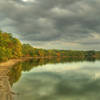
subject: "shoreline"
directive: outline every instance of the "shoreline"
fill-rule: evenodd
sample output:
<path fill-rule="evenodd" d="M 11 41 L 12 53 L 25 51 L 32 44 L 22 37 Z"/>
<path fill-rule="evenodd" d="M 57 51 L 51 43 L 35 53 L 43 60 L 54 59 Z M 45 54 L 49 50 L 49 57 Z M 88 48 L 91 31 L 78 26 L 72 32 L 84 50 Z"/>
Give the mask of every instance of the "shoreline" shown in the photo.
<path fill-rule="evenodd" d="M 11 67 L 19 62 L 21 62 L 32 59 L 37 58 L 37 59 L 40 58 L 50 58 L 48 57 L 20 57 L 22 58 L 17 58 L 6 60 L 8 61 L 0 62 L 0 68 L 3 67 L 5 68 L 8 67 L 6 68 Z"/>
<path fill-rule="evenodd" d="M 33 59 L 33 57 L 25 57 L 27 58 L 22 58 L 10 59 L 8 61 L 0 62 L 0 67 L 11 67 L 19 62 L 21 62 L 31 59 Z"/>
<path fill-rule="evenodd" d="M 56 56 L 52 57 L 47 57 L 49 56 L 45 57 L 24 57 L 11 59 L 8 60 L 3 62 L 0 62 L 0 69 L 2 67 L 6 68 L 5 67 L 9 68 L 7 67 L 11 67 L 19 62 L 21 62 L 32 59 L 36 58 L 34 59 L 45 58 L 50 58 L 48 59 L 53 58 Z"/>
<path fill-rule="evenodd" d="M 28 61 L 26 60 L 35 59 L 33 58 L 37 59 L 42 58 L 42 59 L 47 58 L 49 59 L 54 58 L 58 58 L 55 56 L 48 56 L 50 57 L 47 56 L 45 57 L 24 57 L 11 59 L 8 60 L 3 62 L 0 62 L 0 68 L 3 67 L 5 68 L 6 66 L 8 68 L 9 66 L 9 68 L 18 63 L 19 62 Z M 62 58 L 70 58 L 67 56 L 62 56 L 64 57 L 59 57 Z M 73 56 L 76 58 L 78 56 Z M 95 56 L 94 58 L 96 58 Z"/>

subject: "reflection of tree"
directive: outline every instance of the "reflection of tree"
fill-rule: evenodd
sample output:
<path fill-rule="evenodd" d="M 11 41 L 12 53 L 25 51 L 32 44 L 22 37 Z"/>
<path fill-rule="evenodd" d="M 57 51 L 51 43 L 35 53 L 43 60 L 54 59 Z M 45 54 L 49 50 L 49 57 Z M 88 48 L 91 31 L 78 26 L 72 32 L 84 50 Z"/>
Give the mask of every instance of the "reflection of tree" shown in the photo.
<path fill-rule="evenodd" d="M 15 65 L 14 65 L 11 70 L 10 70 L 8 74 L 10 83 L 12 87 L 13 83 L 14 83 L 18 81 L 21 75 L 22 69 L 22 65 L 23 64 L 19 63 Z"/>
<path fill-rule="evenodd" d="M 42 67 L 42 65 L 51 64 L 63 63 L 70 62 L 75 62 L 87 60 L 90 61 L 95 61 L 95 59 L 93 58 L 90 59 L 90 58 L 85 59 L 76 57 L 64 58 L 65 57 L 61 58 L 56 57 L 54 58 L 50 59 L 52 58 L 46 59 L 48 58 L 44 58 L 38 59 L 40 58 L 35 59 L 31 59 L 31 60 L 19 63 L 13 66 L 9 73 L 8 74 L 11 86 L 12 84 L 13 86 L 13 83 L 17 82 L 19 79 L 21 75 L 21 72 L 24 71 L 30 71 L 32 68 L 37 67 L 41 65 Z"/>
<path fill-rule="evenodd" d="M 42 64 L 40 64 L 40 59 L 31 59 L 31 60 L 20 63 L 22 64 L 22 70 L 25 71 L 29 71 L 34 67 L 36 67 Z"/>

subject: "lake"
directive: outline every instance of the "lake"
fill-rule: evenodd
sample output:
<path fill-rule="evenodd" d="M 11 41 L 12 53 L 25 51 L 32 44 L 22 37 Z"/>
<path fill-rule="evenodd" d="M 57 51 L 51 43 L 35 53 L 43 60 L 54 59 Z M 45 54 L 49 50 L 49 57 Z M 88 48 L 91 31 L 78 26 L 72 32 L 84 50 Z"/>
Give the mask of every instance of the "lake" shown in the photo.
<path fill-rule="evenodd" d="M 10 83 L 12 87 L 12 91 L 15 91 L 14 100 L 99 100 L 100 98 L 100 61 L 96 61 L 92 60 L 88 61 L 82 61 L 74 60 L 76 61 L 71 60 L 65 61 L 60 61 L 59 59 L 55 60 L 56 59 L 51 60 L 43 59 L 38 59 L 34 60 L 31 60 L 24 62 L 16 64 L 11 70 L 9 74 L 10 79 Z"/>

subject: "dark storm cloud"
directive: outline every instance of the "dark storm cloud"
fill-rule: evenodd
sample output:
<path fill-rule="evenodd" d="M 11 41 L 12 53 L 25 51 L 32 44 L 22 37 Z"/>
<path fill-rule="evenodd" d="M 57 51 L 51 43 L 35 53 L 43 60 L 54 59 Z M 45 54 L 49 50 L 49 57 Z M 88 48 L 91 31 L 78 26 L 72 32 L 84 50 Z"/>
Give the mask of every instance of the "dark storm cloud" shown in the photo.
<path fill-rule="evenodd" d="M 1 21 L 0 25 L 1 29 L 6 30 L 10 32 L 12 32 L 11 30 L 16 33 L 20 33 L 16 35 L 20 38 L 20 39 L 24 41 L 24 40 L 32 42 L 36 42 L 41 41 L 41 43 L 48 41 L 50 42 L 54 41 L 67 42 L 75 43 L 79 46 L 76 48 L 80 48 L 79 45 L 83 46 L 83 49 L 85 44 L 90 45 L 88 44 L 99 45 L 100 41 L 100 37 L 99 39 L 100 33 L 100 10 L 99 12 L 100 6 L 100 1 L 98 0 L 0 0 L 0 21 Z"/>

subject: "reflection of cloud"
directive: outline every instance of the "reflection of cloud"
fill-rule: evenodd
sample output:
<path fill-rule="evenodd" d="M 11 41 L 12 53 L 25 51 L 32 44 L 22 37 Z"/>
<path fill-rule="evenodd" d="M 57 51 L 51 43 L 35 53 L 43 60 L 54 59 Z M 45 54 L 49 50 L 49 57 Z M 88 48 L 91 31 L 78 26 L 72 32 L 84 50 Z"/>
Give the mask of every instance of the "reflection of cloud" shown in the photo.
<path fill-rule="evenodd" d="M 14 88 L 14 90 L 18 91 L 21 95 L 18 100 L 28 100 L 30 97 L 30 100 L 63 100 L 81 100 L 81 98 L 84 100 L 98 100 L 100 91 L 100 78 L 99 78 L 95 80 L 94 79 L 93 77 L 96 75 L 96 77 L 99 77 L 100 74 L 96 74 L 99 72 L 100 72 L 98 69 L 98 65 L 96 65 L 100 63 L 100 62 L 92 63 L 83 62 L 83 63 L 64 64 L 48 65 L 48 69 L 47 66 L 37 68 L 32 70 L 31 72 L 27 73 L 23 73 L 22 79 L 17 83 L 15 85 L 13 88 Z M 72 65 L 72 67 L 67 69 L 66 68 L 66 66 L 70 66 L 68 65 Z M 59 70 L 61 70 L 61 73 L 58 73 Z M 74 67 L 75 64 L 76 69 L 72 68 Z M 55 69 L 56 71 L 58 67 L 58 71 L 56 73 Z M 62 71 L 60 67 L 60 65 L 62 67 Z M 76 65 L 78 65 L 79 64 L 78 68 Z M 51 70 L 50 68 L 49 66 L 51 66 Z M 64 70 L 64 66 L 65 68 L 66 70 Z M 94 70 L 92 69 L 97 68 Z M 55 66 L 57 67 L 54 67 Z M 85 67 L 86 66 L 88 67 Z M 53 70 L 55 71 L 52 71 Z"/>
<path fill-rule="evenodd" d="M 21 0 L 24 2 L 34 2 L 34 0 Z"/>
<path fill-rule="evenodd" d="M 100 71 L 99 73 L 95 73 L 93 77 L 94 80 L 100 79 Z"/>
<path fill-rule="evenodd" d="M 55 66 L 52 64 L 48 64 L 43 67 L 39 66 L 38 68 L 34 68 L 34 69 L 30 71 L 32 72 L 46 72 L 44 71 L 49 72 L 64 72 L 72 70 L 78 70 L 82 67 L 84 67 L 79 65 L 82 63 L 70 63 L 72 64 L 68 63 L 67 64 L 63 64 L 63 67 L 62 64 L 56 64 Z"/>

